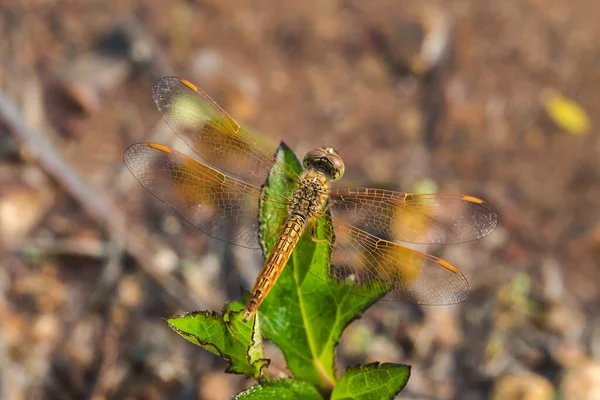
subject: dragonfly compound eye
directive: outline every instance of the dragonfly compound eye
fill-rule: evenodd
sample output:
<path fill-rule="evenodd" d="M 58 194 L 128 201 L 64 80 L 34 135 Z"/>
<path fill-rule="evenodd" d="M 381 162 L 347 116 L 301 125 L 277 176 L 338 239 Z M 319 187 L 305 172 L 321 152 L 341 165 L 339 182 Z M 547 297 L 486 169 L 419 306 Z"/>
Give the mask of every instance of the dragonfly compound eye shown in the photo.
<path fill-rule="evenodd" d="M 309 169 L 314 169 L 322 172 L 330 179 L 335 180 L 340 179 L 344 172 L 344 164 L 340 156 L 331 148 L 317 148 L 319 149 L 314 149 L 308 152 L 304 158 L 303 163 L 304 168 Z"/>

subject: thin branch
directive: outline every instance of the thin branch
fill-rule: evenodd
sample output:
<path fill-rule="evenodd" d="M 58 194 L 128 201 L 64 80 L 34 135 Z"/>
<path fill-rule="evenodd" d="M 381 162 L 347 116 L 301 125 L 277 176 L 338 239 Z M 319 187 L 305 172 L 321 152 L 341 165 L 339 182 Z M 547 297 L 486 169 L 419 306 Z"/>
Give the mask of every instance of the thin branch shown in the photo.
<path fill-rule="evenodd" d="M 85 212 L 96 222 L 107 231 L 112 240 L 123 244 L 123 248 L 137 261 L 141 268 L 161 286 L 165 292 L 184 308 L 190 310 L 199 308 L 197 301 L 189 296 L 189 291 L 178 281 L 169 275 L 161 273 L 151 253 L 152 249 L 167 248 L 155 239 L 149 244 L 149 239 L 142 240 L 143 236 L 141 229 L 126 224 L 127 219 L 115 204 L 87 184 L 75 170 L 62 156 L 59 151 L 41 132 L 28 126 L 23 120 L 15 105 L 0 92 L 0 124 L 4 125 L 30 152 L 44 170 L 55 179 L 62 188 L 80 203 Z"/>

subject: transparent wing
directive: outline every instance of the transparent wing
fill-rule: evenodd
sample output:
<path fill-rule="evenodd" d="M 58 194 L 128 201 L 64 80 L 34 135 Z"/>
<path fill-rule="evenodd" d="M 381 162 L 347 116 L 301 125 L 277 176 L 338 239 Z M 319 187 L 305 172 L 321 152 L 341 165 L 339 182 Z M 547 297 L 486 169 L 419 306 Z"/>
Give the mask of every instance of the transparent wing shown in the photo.
<path fill-rule="evenodd" d="M 498 215 L 492 206 L 486 202 L 475 197 L 456 194 L 410 194 L 380 189 L 364 188 L 333 189 L 330 194 L 330 203 L 334 221 L 344 221 L 382 238 L 420 244 L 450 244 L 466 242 L 481 238 L 489 234 L 497 227 Z"/>
<path fill-rule="evenodd" d="M 335 237 L 327 238 L 333 245 L 329 275 L 321 278 L 328 280 L 352 279 L 357 282 L 357 294 L 365 287 L 388 292 L 387 299 L 405 301 L 418 304 L 437 305 L 458 303 L 465 300 L 469 293 L 469 284 L 458 268 L 439 258 L 396 244 L 394 240 L 425 244 L 446 244 L 466 242 L 486 236 L 497 226 L 497 213 L 489 204 L 482 200 L 471 196 L 447 194 L 410 194 L 380 189 L 362 188 L 345 188 L 331 190 L 329 201 L 333 221 Z"/>
<path fill-rule="evenodd" d="M 260 248 L 258 238 L 258 208 L 261 195 L 261 187 L 236 178 L 195 160 L 167 146 L 154 143 L 138 143 L 131 146 L 125 151 L 124 158 L 125 164 L 140 183 L 159 199 L 170 206 L 187 221 L 208 235 L 247 248 Z M 286 199 L 281 198 L 281 207 L 285 208 L 287 203 Z M 275 197 L 274 202 L 280 201 Z"/>
<path fill-rule="evenodd" d="M 166 77 L 158 80 L 153 89 L 153 97 L 156 104 L 169 126 L 178 134 L 199 157 L 211 164 L 228 173 L 258 186 L 263 185 L 269 172 L 273 168 L 279 168 L 285 173 L 293 178 L 299 178 L 294 172 L 284 168 L 277 163 L 273 156 L 274 152 L 268 152 L 255 138 L 250 136 L 241 126 L 204 92 L 188 81 L 174 77 Z"/>
<path fill-rule="evenodd" d="M 332 249 L 331 264 L 328 276 L 318 276 L 324 280 L 335 281 L 350 279 L 356 282 L 356 293 L 361 294 L 364 288 L 374 289 L 378 292 L 388 292 L 386 299 L 428 305 L 444 305 L 462 302 L 468 297 L 469 291 L 468 281 L 456 267 L 441 259 L 377 237 L 356 227 L 341 222 L 335 223 L 335 243 Z M 328 238 L 332 243 L 334 238 Z"/>

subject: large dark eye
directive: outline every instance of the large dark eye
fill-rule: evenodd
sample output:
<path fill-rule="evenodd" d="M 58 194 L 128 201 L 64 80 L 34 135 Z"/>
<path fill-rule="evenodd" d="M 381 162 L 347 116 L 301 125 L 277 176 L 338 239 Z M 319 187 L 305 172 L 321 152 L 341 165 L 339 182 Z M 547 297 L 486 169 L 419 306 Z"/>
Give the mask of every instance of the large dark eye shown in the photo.
<path fill-rule="evenodd" d="M 345 168 L 344 164 L 342 160 L 336 153 L 332 154 L 328 157 L 328 161 L 330 165 L 331 171 L 331 175 L 332 179 L 336 180 L 341 178 L 343 176 Z"/>
<path fill-rule="evenodd" d="M 326 148 L 314 149 L 308 152 L 303 159 L 303 165 L 305 169 L 309 169 L 314 168 L 319 170 L 323 173 L 327 175 L 329 179 L 337 180 L 344 174 L 344 163 L 334 150 L 327 146 Z"/>

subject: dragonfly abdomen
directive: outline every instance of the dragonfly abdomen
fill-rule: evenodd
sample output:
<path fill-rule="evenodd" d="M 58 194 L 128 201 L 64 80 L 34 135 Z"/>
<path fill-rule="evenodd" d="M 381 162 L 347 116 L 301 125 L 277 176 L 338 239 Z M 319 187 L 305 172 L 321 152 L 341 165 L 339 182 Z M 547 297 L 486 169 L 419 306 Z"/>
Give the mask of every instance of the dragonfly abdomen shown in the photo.
<path fill-rule="evenodd" d="M 279 277 L 299 239 L 305 230 L 309 221 L 322 211 L 327 201 L 327 177 L 321 172 L 314 170 L 308 170 L 303 175 L 298 186 L 293 193 L 288 208 L 288 215 L 274 246 L 268 256 L 251 292 L 250 297 L 245 308 L 244 321 L 248 321 L 250 317 L 254 314 Z"/>
<path fill-rule="evenodd" d="M 279 235 L 273 248 L 269 254 L 259 275 L 251 291 L 250 297 L 245 308 L 244 321 L 247 322 L 256 311 L 273 286 L 283 270 L 298 240 L 306 228 L 307 224 L 307 220 L 304 216 L 296 214 L 291 214 L 284 224 L 282 231 Z"/>

